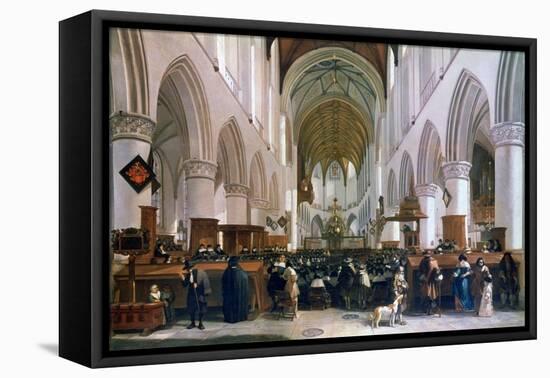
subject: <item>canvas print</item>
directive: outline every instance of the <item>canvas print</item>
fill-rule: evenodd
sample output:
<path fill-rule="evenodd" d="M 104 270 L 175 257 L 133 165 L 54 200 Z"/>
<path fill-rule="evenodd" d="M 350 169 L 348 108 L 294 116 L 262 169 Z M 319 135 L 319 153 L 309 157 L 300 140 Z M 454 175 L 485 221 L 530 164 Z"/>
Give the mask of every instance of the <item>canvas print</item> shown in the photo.
<path fill-rule="evenodd" d="M 525 102 L 525 56 L 522 52 L 411 45 L 363 41 L 343 41 L 118 28 L 109 29 L 110 138 L 110 236 L 110 324 L 109 347 L 111 351 L 213 346 L 267 342 L 435 333 L 518 327 L 525 326 L 525 254 L 524 206 Z"/>

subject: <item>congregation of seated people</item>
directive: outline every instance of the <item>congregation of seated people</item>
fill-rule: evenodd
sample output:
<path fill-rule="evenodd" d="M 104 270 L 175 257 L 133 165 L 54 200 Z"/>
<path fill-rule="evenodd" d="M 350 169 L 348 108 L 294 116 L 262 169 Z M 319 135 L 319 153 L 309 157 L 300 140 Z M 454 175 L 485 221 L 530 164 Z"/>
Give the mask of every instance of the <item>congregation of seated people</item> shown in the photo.
<path fill-rule="evenodd" d="M 406 250 L 386 250 L 367 254 L 353 254 L 341 251 L 332 251 L 316 249 L 302 251 L 295 254 L 288 255 L 271 253 L 263 256 L 264 265 L 269 276 L 267 288 L 273 302 L 272 310 L 276 310 L 276 291 L 285 289 L 286 282 L 282 278 L 286 269 L 289 265 L 297 274 L 297 283 L 300 294 L 298 298 L 299 305 L 306 308 L 319 307 L 342 307 L 346 309 L 356 308 L 364 310 L 369 306 L 384 303 L 391 299 L 391 281 L 398 268 L 407 264 Z"/>
<path fill-rule="evenodd" d="M 209 244 L 206 245 L 201 243 L 191 259 L 197 261 L 224 261 L 228 259 L 228 257 L 222 248 L 220 244 L 218 244 L 214 247 Z"/>

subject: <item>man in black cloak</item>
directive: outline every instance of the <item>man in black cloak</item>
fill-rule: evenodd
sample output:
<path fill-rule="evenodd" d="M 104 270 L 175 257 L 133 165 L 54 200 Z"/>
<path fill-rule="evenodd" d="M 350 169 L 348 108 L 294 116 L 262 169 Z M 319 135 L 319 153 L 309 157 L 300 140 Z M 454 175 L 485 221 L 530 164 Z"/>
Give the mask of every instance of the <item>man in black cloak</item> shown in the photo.
<path fill-rule="evenodd" d="M 248 276 L 246 272 L 244 272 L 238 264 L 238 257 L 232 256 L 228 262 L 228 266 L 224 272 L 222 279 L 223 305 L 224 321 L 230 323 L 235 323 L 241 321 L 247 320 L 248 315 L 249 297 L 249 287 Z"/>
<path fill-rule="evenodd" d="M 356 273 L 355 269 L 353 265 L 353 260 L 350 258 L 345 258 L 343 266 L 341 271 L 338 277 L 338 284 L 340 295 L 344 300 L 345 309 L 350 310 L 351 308 L 351 291 L 355 279 Z"/>
<path fill-rule="evenodd" d="M 269 268 L 268 267 L 269 279 L 267 285 L 267 289 L 268 293 L 272 300 L 272 307 L 271 312 L 274 312 L 277 308 L 276 291 L 283 291 L 285 287 L 286 283 L 285 279 L 282 277 L 284 272 L 285 268 L 280 266 L 278 263 L 276 263 Z"/>
<path fill-rule="evenodd" d="M 211 292 L 210 284 L 207 273 L 205 271 L 197 269 L 193 269 L 193 264 L 190 260 L 185 260 L 181 277 L 183 286 L 188 288 L 187 297 L 187 309 L 190 315 L 191 322 L 187 327 L 187 329 L 191 329 L 197 327 L 195 321 L 197 317 L 199 322 L 198 327 L 202 331 L 204 327 L 202 320 L 207 310 L 207 297 Z"/>

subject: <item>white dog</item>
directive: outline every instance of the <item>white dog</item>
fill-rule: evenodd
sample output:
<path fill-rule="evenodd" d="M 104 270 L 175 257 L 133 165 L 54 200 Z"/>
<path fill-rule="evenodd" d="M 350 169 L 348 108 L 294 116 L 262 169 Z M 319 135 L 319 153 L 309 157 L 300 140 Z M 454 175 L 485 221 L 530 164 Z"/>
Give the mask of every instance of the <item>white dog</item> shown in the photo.
<path fill-rule="evenodd" d="M 395 319 L 397 314 L 397 310 L 403 299 L 403 295 L 399 295 L 392 304 L 385 306 L 379 306 L 375 308 L 372 314 L 370 314 L 368 318 L 371 322 L 371 328 L 378 328 L 380 321 L 388 321 L 390 327 L 394 327 L 395 323 Z"/>

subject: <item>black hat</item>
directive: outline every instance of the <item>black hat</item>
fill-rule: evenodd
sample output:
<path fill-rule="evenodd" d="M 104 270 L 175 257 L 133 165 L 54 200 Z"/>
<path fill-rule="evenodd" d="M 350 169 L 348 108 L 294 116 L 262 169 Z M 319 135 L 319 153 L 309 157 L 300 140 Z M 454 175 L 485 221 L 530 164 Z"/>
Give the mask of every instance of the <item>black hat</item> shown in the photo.
<path fill-rule="evenodd" d="M 239 257 L 237 256 L 231 256 L 228 261 L 228 265 L 231 267 L 237 266 L 237 265 L 239 261 Z"/>
<path fill-rule="evenodd" d="M 195 262 L 189 259 L 185 259 L 183 263 L 183 269 L 189 269 L 193 267 L 195 263 L 193 263 Z"/>

